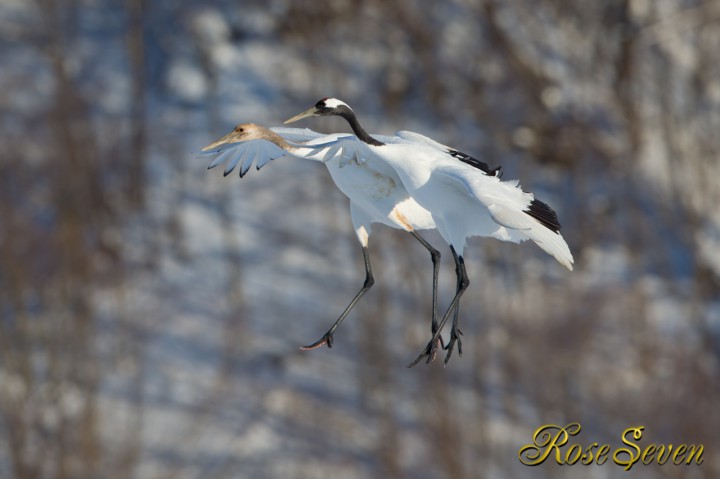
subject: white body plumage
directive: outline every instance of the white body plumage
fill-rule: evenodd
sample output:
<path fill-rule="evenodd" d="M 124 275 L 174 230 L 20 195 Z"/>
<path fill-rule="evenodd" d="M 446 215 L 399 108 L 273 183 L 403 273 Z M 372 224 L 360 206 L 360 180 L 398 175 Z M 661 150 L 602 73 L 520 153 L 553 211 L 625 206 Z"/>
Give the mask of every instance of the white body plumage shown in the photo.
<path fill-rule="evenodd" d="M 342 161 L 374 162 L 387 164 L 395 170 L 412 199 L 429 212 L 439 232 L 451 248 L 456 263 L 457 283 L 456 294 L 426 348 L 411 366 L 425 357 L 430 361 L 434 358 L 441 329 L 453 311 L 454 316 L 445 364 L 449 359 L 456 344 L 461 354 L 460 331 L 458 327 L 459 299 L 470 284 L 463 258 L 463 251 L 468 237 L 488 236 L 515 243 L 528 238 L 572 271 L 573 256 L 560 232 L 560 225 L 553 210 L 530 193 L 523 192 L 516 181 L 501 181 L 499 169 L 491 170 L 485 163 L 419 134 L 410 132 L 399 132 L 388 141 L 368 134 L 361 126 L 353 110 L 341 100 L 324 98 L 306 111 L 290 119 L 286 123 L 314 116 L 340 116 L 346 119 L 355 133 L 355 137 L 338 137 L 333 151 L 341 151 L 346 158 Z"/>

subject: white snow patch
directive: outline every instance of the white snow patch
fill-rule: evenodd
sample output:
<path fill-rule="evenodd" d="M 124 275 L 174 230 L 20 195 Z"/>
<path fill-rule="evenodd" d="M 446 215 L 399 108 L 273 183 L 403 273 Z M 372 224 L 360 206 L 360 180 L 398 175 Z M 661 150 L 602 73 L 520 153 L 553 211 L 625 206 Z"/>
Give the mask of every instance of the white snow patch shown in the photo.
<path fill-rule="evenodd" d="M 185 60 L 178 60 L 170 66 L 167 75 L 167 83 L 170 89 L 178 96 L 188 101 L 199 101 L 204 100 L 207 92 L 207 83 L 206 78 L 202 71 L 192 63 Z"/>

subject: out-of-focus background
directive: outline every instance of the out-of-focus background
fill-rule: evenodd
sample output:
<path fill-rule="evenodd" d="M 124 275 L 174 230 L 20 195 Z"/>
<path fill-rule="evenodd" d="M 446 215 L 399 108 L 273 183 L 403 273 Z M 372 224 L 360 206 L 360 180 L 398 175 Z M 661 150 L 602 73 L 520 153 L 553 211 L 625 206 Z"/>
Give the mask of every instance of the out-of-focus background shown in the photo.
<path fill-rule="evenodd" d="M 635 466 L 628 477 L 716 478 L 720 471 L 720 1 L 662 0 L 457 0 L 231 1 L 177 2 L 165 0 L 1 0 L 0 17 L 0 478 L 392 478 L 617 477 L 619 466 L 523 466 L 517 453 L 541 424 L 582 423 L 578 443 L 619 445 L 624 428 L 646 426 L 641 444 L 705 444 L 702 466 Z M 376 226 L 370 245 L 377 283 L 338 331 L 334 348 L 301 353 L 297 347 L 319 338 L 363 283 L 362 255 L 351 228 L 347 203 L 320 164 L 283 158 L 242 179 L 211 169 L 191 154 L 243 121 L 275 126 L 328 95 L 350 102 L 370 132 L 418 131 L 498 166 L 556 209 L 577 263 L 571 274 L 535 246 L 474 239 L 465 253 L 472 285 L 462 301 L 463 357 L 405 368 L 428 341 L 431 277 L 429 255 L 408 234 Z M 435 232 L 425 236 L 444 251 L 440 306 L 447 307 L 455 282 L 451 256 Z M 298 125 L 328 132 L 348 130 L 343 122 L 327 118 Z"/>

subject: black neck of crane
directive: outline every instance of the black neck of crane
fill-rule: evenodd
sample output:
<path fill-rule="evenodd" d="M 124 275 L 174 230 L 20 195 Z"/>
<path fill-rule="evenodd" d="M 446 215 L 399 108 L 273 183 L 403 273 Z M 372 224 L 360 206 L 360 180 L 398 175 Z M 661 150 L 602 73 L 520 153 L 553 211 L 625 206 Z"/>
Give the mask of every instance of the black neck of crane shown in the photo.
<path fill-rule="evenodd" d="M 344 118 L 348 122 L 354 133 L 360 140 L 370 145 L 377 146 L 381 146 L 385 144 L 375 139 L 368 134 L 361 125 L 353 111 L 346 107 L 343 106 L 337 109 L 338 115 Z"/>

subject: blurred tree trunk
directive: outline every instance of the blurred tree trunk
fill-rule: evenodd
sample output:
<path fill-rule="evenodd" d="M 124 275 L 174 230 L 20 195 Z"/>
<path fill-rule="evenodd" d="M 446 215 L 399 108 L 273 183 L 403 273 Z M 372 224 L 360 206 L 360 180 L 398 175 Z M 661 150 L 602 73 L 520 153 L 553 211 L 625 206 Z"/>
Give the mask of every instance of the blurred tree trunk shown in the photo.
<path fill-rule="evenodd" d="M 131 88 L 129 114 L 130 125 L 129 146 L 125 159 L 128 163 L 127 185 L 128 189 L 128 198 L 133 206 L 138 207 L 144 203 L 145 184 L 145 170 L 144 172 L 147 139 L 146 110 L 147 87 L 146 62 L 145 12 L 146 6 L 145 0 L 126 0 L 126 7 L 128 18 L 128 31 L 126 41 L 126 46 L 130 69 L 129 75 L 131 82 Z"/>

